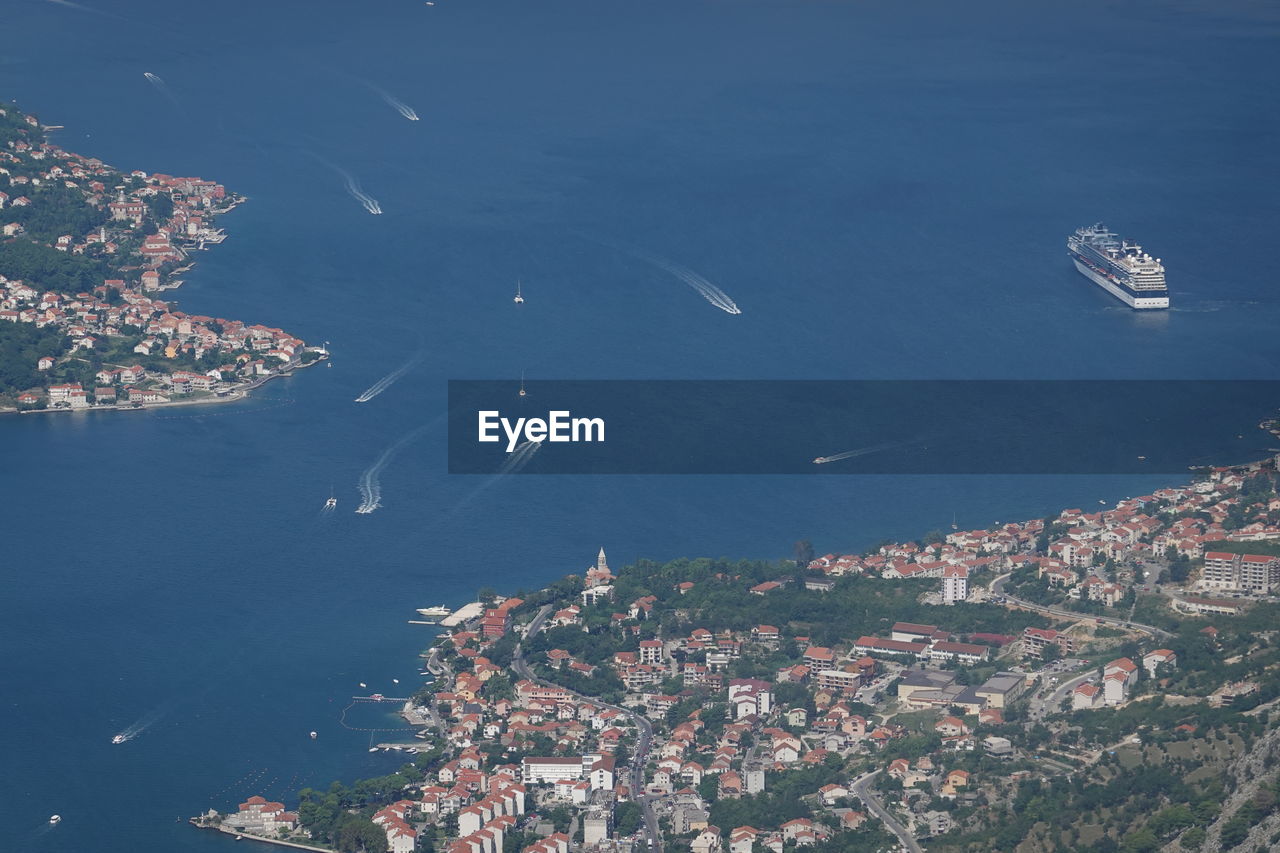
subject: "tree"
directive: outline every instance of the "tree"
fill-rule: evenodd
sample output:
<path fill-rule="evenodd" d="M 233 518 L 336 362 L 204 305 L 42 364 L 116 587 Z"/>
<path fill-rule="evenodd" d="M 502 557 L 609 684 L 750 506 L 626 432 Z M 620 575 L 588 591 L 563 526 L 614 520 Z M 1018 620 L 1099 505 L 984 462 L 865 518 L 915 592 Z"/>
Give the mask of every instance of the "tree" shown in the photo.
<path fill-rule="evenodd" d="M 1206 831 L 1200 827 L 1192 827 L 1183 834 L 1180 839 L 1179 844 L 1183 849 L 1190 850 L 1199 850 L 1202 846 L 1206 837 Z"/>
<path fill-rule="evenodd" d="M 815 551 L 810 541 L 808 539 L 799 541 L 794 544 L 795 561 L 798 568 L 805 568 L 815 559 Z"/>
<path fill-rule="evenodd" d="M 342 853 L 386 853 L 388 848 L 386 836 L 383 830 L 366 817 L 345 814 L 334 835 L 335 848 Z"/>
<path fill-rule="evenodd" d="M 642 810 L 638 804 L 629 801 L 619 804 L 616 809 L 614 817 L 617 834 L 621 836 L 631 835 L 639 829 L 642 818 Z"/>

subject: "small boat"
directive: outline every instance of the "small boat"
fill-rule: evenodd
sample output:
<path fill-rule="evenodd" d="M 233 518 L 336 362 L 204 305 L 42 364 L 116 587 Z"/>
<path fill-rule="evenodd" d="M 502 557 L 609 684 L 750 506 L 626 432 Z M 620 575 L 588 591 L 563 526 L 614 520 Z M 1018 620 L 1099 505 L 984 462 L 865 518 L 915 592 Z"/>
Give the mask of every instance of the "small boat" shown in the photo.
<path fill-rule="evenodd" d="M 122 734 L 116 734 L 112 739 L 111 743 L 116 745 L 124 743 L 126 741 L 126 737 Z"/>
<path fill-rule="evenodd" d="M 52 814 L 49 819 L 49 824 L 53 825 L 59 824 L 62 819 L 61 816 L 57 814 Z"/>
<path fill-rule="evenodd" d="M 312 731 L 309 733 L 309 737 L 314 740 L 318 738 L 318 734 L 316 731 Z"/>
<path fill-rule="evenodd" d="M 822 456 L 812 459 L 813 464 L 826 464 L 829 460 L 825 457 L 820 457 Z"/>
<path fill-rule="evenodd" d="M 332 496 L 326 500 L 324 507 L 327 510 L 331 510 L 335 508 L 337 504 L 336 497 Z"/>
<path fill-rule="evenodd" d="M 1136 458 L 1140 461 L 1145 461 L 1147 457 L 1143 455 L 1140 455 Z"/>
<path fill-rule="evenodd" d="M 373 753 L 377 752 L 379 748 L 375 747 L 370 747 L 372 748 L 369 748 L 368 752 Z"/>
<path fill-rule="evenodd" d="M 363 682 L 360 682 L 358 687 L 365 688 L 367 687 L 367 684 Z"/>
<path fill-rule="evenodd" d="M 399 680 L 395 678 L 392 679 L 392 680 L 394 684 L 399 684 Z"/>
<path fill-rule="evenodd" d="M 451 609 L 443 605 L 437 605 L 432 607 L 422 608 L 417 609 L 417 613 L 429 619 L 433 618 L 438 619 L 445 618 L 451 614 Z"/>
<path fill-rule="evenodd" d="M 370 697 L 373 701 L 380 702 L 384 700 L 385 696 L 380 693 L 373 693 Z"/>
<path fill-rule="evenodd" d="M 516 294 L 513 300 L 515 304 L 523 304 L 525 300 L 522 294 L 521 287 L 521 283 L 519 279 L 517 282 L 517 289 Z"/>

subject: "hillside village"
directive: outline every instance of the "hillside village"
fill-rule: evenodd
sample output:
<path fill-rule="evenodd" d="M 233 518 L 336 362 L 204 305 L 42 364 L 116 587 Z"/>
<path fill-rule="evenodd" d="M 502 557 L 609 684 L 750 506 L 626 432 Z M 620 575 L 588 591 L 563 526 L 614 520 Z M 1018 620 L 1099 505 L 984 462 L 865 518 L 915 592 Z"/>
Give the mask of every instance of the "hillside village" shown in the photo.
<path fill-rule="evenodd" d="M 639 564 L 615 575 L 602 549 L 594 565 L 537 592 L 489 598 L 479 615 L 446 631 L 426 657 L 435 679 L 406 703 L 404 714 L 421 738 L 387 747 L 411 751 L 412 762 L 388 777 L 302 794 L 275 833 L 343 849 L 436 850 L 451 853 L 684 850 L 700 853 L 793 850 L 1113 850 L 1200 849 L 1205 839 L 1280 839 L 1274 772 L 1245 774 L 1241 761 L 1279 746 L 1274 703 L 1280 699 L 1280 646 L 1274 629 L 1280 576 L 1280 496 L 1276 492 L 1276 459 L 1202 473 L 1195 481 L 1090 513 L 1068 509 L 1055 517 L 884 544 L 862 554 L 803 555 L 800 565 L 700 560 Z"/>
<path fill-rule="evenodd" d="M 68 152 L 49 141 L 37 118 L 0 104 L 0 188 L 0 301 L 0 401 L 20 410 L 152 405 L 176 400 L 234 396 L 242 388 L 323 357 L 323 351 L 278 328 L 182 312 L 159 295 L 182 284 L 180 276 L 192 266 L 191 255 L 226 238 L 214 220 L 244 200 L 213 181 L 137 171 L 124 174 L 94 158 Z"/>

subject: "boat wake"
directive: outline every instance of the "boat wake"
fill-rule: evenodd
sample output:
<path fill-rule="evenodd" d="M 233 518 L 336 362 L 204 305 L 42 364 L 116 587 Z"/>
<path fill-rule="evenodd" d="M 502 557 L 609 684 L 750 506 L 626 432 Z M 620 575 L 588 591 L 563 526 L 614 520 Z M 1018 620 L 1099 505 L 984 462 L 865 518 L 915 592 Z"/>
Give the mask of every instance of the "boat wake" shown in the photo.
<path fill-rule="evenodd" d="M 426 432 L 432 424 L 424 424 L 402 437 L 380 455 L 373 465 L 362 474 L 358 484 L 362 499 L 355 512 L 359 514 L 371 514 L 381 506 L 382 493 L 380 483 L 380 474 L 393 459 L 399 451 Z"/>
<path fill-rule="evenodd" d="M 813 464 L 824 464 L 862 456 L 895 448 L 906 446 L 914 442 L 888 442 L 867 447 L 847 451 L 827 456 L 821 456 L 814 459 Z"/>
<path fill-rule="evenodd" d="M 728 294 L 701 275 L 689 268 L 641 249 L 612 241 L 593 238 L 583 234 L 586 238 L 622 251 L 648 263 L 670 274 L 691 288 L 712 305 L 729 314 L 740 315 L 742 311 Z"/>
<path fill-rule="evenodd" d="M 525 441 L 513 450 L 494 474 L 488 476 L 477 486 L 461 498 L 447 511 L 438 515 L 431 523 L 422 528 L 421 532 L 426 533 L 446 526 L 483 494 L 499 483 L 504 481 L 508 475 L 516 474 L 527 466 L 542 445 L 543 441 Z"/>
<path fill-rule="evenodd" d="M 144 72 L 143 75 L 153 87 L 172 103 L 176 106 L 182 107 L 179 101 L 162 78 L 155 74 L 150 72 Z"/>
<path fill-rule="evenodd" d="M 354 402 L 361 403 L 368 402 L 379 395 L 424 359 L 426 352 L 420 352 L 400 367 L 377 381 L 356 398 Z"/>
<path fill-rule="evenodd" d="M 696 291 L 707 301 L 721 310 L 734 315 L 740 315 L 742 312 L 730 296 L 699 274 L 684 266 L 646 253 L 639 253 L 639 257 L 670 273 Z"/>
<path fill-rule="evenodd" d="M 121 744 L 129 742 L 138 737 L 163 717 L 164 710 L 160 709 L 148 713 L 112 737 L 112 744 Z"/>
<path fill-rule="evenodd" d="M 542 440 L 524 442 L 516 447 L 498 470 L 496 474 L 500 476 L 518 472 L 526 466 L 542 445 Z"/>
<path fill-rule="evenodd" d="M 374 215 L 379 215 L 383 213 L 379 202 L 371 196 L 364 192 L 359 183 L 355 180 L 353 176 L 344 173 L 345 186 L 349 194 L 363 205 L 367 212 Z"/>
<path fill-rule="evenodd" d="M 369 214 L 379 215 L 383 213 L 380 203 L 374 198 L 364 191 L 357 179 L 350 173 L 316 153 L 307 149 L 302 149 L 342 178 L 346 191 L 364 207 Z"/>
<path fill-rule="evenodd" d="M 386 91 L 370 83 L 366 83 L 382 100 L 397 111 L 405 118 L 411 121 L 419 121 L 420 119 L 415 110 Z"/>
<path fill-rule="evenodd" d="M 97 9 L 69 0 L 47 0 L 49 3 L 99 15 L 125 20 L 125 19 L 118 15 Z"/>

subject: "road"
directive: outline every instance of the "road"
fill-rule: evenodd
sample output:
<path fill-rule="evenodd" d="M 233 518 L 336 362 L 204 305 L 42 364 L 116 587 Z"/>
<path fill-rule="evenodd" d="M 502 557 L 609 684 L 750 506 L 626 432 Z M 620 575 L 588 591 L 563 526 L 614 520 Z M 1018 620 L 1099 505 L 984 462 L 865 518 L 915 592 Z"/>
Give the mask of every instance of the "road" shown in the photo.
<path fill-rule="evenodd" d="M 1086 621 L 1092 618 L 1096 624 L 1138 631 L 1152 637 L 1173 638 L 1174 634 L 1157 627 L 1106 616 L 1098 617 L 1083 613 L 1040 605 L 1005 594 L 1002 589 L 1009 576 L 1005 575 L 993 580 L 990 587 L 993 595 L 1003 596 L 1006 604 L 1060 618 L 1075 621 Z"/>
<path fill-rule="evenodd" d="M 1027 727 L 1043 718 L 1046 714 L 1055 712 L 1064 698 L 1069 695 L 1079 684 L 1083 683 L 1096 674 L 1096 669 L 1092 669 L 1064 682 L 1053 691 L 1047 699 L 1042 700 L 1037 696 L 1033 696 L 1030 701 Z"/>
<path fill-rule="evenodd" d="M 914 853 L 923 853 L 923 850 L 914 837 L 878 800 L 870 786 L 875 777 L 882 771 L 876 769 L 857 778 L 851 783 L 851 791 L 867 806 L 868 810 L 884 824 L 900 841 L 904 850 Z"/>
<path fill-rule="evenodd" d="M 648 849 L 662 853 L 662 839 L 656 814 L 644 786 L 644 770 L 653 739 L 653 731 L 650 722 L 642 716 L 629 709 L 603 702 L 598 699 L 579 694 L 560 685 L 537 678 L 523 659 L 522 642 L 517 644 L 513 653 L 512 668 L 520 678 L 565 690 L 582 700 L 601 707 L 612 709 L 630 718 L 637 731 L 637 740 L 630 768 L 630 785 L 633 797 L 642 810 L 645 834 L 648 842 Z M 546 604 L 537 614 L 526 629 L 524 637 L 530 637 L 540 632 L 547 616 L 553 607 Z"/>

